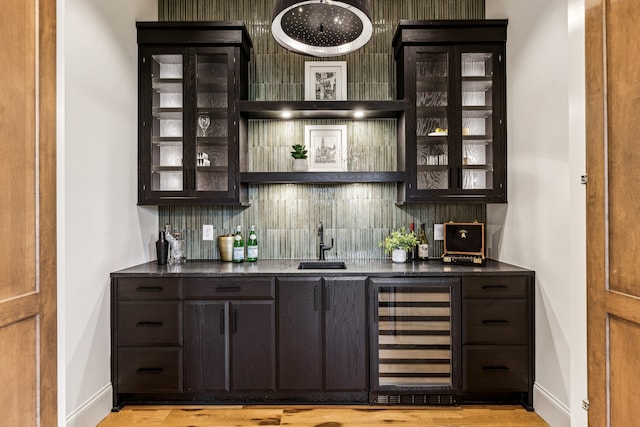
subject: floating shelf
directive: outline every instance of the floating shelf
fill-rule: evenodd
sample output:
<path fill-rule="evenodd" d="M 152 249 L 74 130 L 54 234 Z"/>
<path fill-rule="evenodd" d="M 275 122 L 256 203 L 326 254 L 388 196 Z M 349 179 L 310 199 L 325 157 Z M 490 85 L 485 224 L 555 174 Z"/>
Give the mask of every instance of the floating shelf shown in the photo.
<path fill-rule="evenodd" d="M 331 184 L 354 183 L 380 183 L 389 182 L 393 183 L 405 181 L 405 172 L 241 172 L 241 183 L 268 184 L 288 183 L 311 184 Z"/>
<path fill-rule="evenodd" d="M 241 115 L 250 119 L 340 119 L 363 120 L 377 118 L 398 118 L 405 112 L 406 103 L 403 99 L 394 101 L 239 101 L 239 110 Z M 364 117 L 354 118 L 354 111 L 363 111 Z M 291 112 L 291 116 L 287 118 L 282 117 L 283 111 Z"/>

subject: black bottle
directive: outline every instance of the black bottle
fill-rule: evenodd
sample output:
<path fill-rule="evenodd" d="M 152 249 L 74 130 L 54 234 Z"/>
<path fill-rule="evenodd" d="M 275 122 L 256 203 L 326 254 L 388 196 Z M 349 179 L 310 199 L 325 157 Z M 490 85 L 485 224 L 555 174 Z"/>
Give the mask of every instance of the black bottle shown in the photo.
<path fill-rule="evenodd" d="M 169 242 L 165 238 L 165 232 L 160 230 L 159 234 L 159 238 L 156 242 L 157 257 L 157 261 L 158 265 L 166 265 L 168 258 L 169 246 Z"/>

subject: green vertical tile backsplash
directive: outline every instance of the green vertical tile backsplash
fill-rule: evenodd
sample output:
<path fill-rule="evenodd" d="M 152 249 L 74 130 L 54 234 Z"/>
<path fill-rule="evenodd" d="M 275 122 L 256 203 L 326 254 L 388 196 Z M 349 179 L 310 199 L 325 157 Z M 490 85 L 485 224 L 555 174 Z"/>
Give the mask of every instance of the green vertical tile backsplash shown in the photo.
<path fill-rule="evenodd" d="M 334 238 L 334 248 L 327 253 L 328 258 L 355 259 L 379 258 L 385 256 L 378 244 L 391 229 L 426 222 L 431 256 L 440 256 L 443 242 L 433 242 L 433 224 L 451 220 L 485 222 L 487 207 L 483 204 L 424 204 L 396 207 L 396 184 L 302 185 L 252 185 L 249 189 L 250 208 L 220 206 L 159 206 L 159 229 L 167 222 L 183 233 L 187 242 L 187 258 L 192 259 L 220 259 L 216 241 L 202 241 L 202 225 L 211 224 L 216 228 L 215 235 L 230 233 L 240 224 L 245 231 L 254 223 L 258 231 L 261 258 L 316 258 L 318 245 L 317 226 L 323 221 L 326 243 Z M 250 100 L 304 100 L 304 62 L 316 60 L 347 61 L 347 97 L 351 100 L 393 100 L 396 92 L 396 79 L 391 40 L 400 19 L 485 19 L 485 0 L 372 0 L 373 35 L 369 43 L 355 53 L 328 59 L 312 58 L 287 52 L 274 41 L 270 31 L 273 0 L 158 0 L 158 16 L 160 21 L 239 20 L 245 22 L 254 45 L 250 66 Z M 396 170 L 396 120 L 383 119 L 360 121 L 313 120 L 288 122 L 272 120 L 250 120 L 247 170 L 272 172 L 291 170 L 288 153 L 291 143 L 304 142 L 304 124 L 347 124 L 349 170 Z"/>

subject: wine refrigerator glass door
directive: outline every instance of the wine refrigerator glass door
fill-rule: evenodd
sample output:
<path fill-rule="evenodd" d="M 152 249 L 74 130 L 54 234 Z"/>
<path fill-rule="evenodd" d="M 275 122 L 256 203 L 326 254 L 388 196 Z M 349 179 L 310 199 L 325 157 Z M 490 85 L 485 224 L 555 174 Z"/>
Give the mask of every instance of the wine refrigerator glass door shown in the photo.
<path fill-rule="evenodd" d="M 151 89 L 151 124 L 150 128 L 151 192 L 180 192 L 184 190 L 183 177 L 183 143 L 183 54 L 158 54 L 150 55 Z"/>
<path fill-rule="evenodd" d="M 456 278 L 393 278 L 379 279 L 372 279 L 374 324 L 371 339 L 372 390 L 379 392 L 378 401 L 382 403 L 381 397 L 407 393 L 414 399 L 427 393 L 435 393 L 443 399 L 452 399 L 459 389 L 460 377 L 458 364 L 460 351 L 457 301 L 459 293 L 460 281 Z M 403 402 L 402 397 L 397 403 Z"/>

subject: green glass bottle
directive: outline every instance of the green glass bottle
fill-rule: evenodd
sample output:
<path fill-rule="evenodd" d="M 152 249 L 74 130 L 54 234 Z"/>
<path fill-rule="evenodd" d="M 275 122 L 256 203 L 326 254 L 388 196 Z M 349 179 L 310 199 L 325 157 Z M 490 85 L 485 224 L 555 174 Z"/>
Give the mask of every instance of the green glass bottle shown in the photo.
<path fill-rule="evenodd" d="M 233 254 L 232 261 L 235 263 L 243 263 L 245 256 L 245 249 L 244 240 L 242 235 L 241 226 L 238 225 L 236 231 L 234 238 L 233 249 Z"/>
<path fill-rule="evenodd" d="M 247 243 L 247 261 L 252 262 L 257 261 L 258 257 L 258 243 L 255 229 L 255 225 L 251 225 Z"/>

